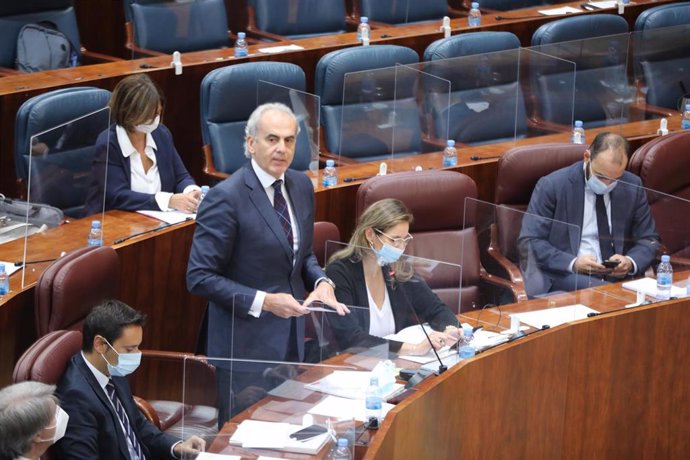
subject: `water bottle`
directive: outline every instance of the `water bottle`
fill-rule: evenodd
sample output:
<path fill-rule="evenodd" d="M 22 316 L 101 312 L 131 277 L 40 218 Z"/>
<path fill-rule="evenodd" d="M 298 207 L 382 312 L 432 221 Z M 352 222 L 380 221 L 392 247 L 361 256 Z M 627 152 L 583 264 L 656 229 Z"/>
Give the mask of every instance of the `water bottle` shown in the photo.
<path fill-rule="evenodd" d="M 201 203 L 207 194 L 209 190 L 209 186 L 205 185 L 201 187 L 201 191 L 199 200 L 199 204 Z"/>
<path fill-rule="evenodd" d="M 469 325 L 463 325 L 463 336 L 461 340 L 461 343 L 458 349 L 458 353 L 461 360 L 470 358 L 476 355 L 476 349 L 472 346 L 473 334 L 473 328 Z"/>
<path fill-rule="evenodd" d="M 102 236 L 101 221 L 97 220 L 92 221 L 90 232 L 88 236 L 88 247 L 98 247 L 102 246 Z"/>
<path fill-rule="evenodd" d="M 358 25 L 357 32 L 357 41 L 361 43 L 363 40 L 363 34 L 366 34 L 366 38 L 371 36 L 370 31 L 371 31 L 370 26 L 368 23 L 368 17 L 364 16 L 363 15 L 360 19 L 360 24 Z"/>
<path fill-rule="evenodd" d="M 690 104 L 685 105 L 685 110 L 682 115 L 681 126 L 682 129 L 685 130 L 690 129 Z"/>
<path fill-rule="evenodd" d="M 686 297 L 690 297 L 690 276 L 689 276 L 686 281 Z"/>
<path fill-rule="evenodd" d="M 234 50 L 234 56 L 239 58 L 240 57 L 248 57 L 248 46 L 246 40 L 246 32 L 239 32 L 237 40 L 235 41 Z"/>
<path fill-rule="evenodd" d="M 5 264 L 0 263 L 0 296 L 8 294 L 10 289 L 9 286 L 9 278 L 7 273 L 5 269 Z"/>
<path fill-rule="evenodd" d="M 326 166 L 323 172 L 322 181 L 322 185 L 325 187 L 329 187 L 337 185 L 337 176 L 336 169 L 334 165 L 334 160 L 330 159 L 326 161 Z"/>
<path fill-rule="evenodd" d="M 583 127 L 583 123 L 580 119 L 575 121 L 575 126 L 573 130 L 571 140 L 572 144 L 585 144 L 585 131 Z"/>
<path fill-rule="evenodd" d="M 670 263 L 670 255 L 662 255 L 661 262 L 658 266 L 656 275 L 657 281 L 657 287 L 656 298 L 659 300 L 668 300 L 670 297 L 673 280 L 673 269 Z"/>
<path fill-rule="evenodd" d="M 468 17 L 468 23 L 469 27 L 479 27 L 481 23 L 481 12 L 479 8 L 479 2 L 472 2 Z"/>
<path fill-rule="evenodd" d="M 447 140 L 447 146 L 444 151 L 443 156 L 443 160 L 442 167 L 452 167 L 457 165 L 457 152 L 455 146 L 455 140 Z"/>
<path fill-rule="evenodd" d="M 369 423 L 372 424 L 371 420 L 375 418 L 377 424 L 381 419 L 382 408 L 383 400 L 379 386 L 378 376 L 371 376 L 369 388 L 367 388 L 365 400 L 366 418 Z"/>
<path fill-rule="evenodd" d="M 337 447 L 328 457 L 329 460 L 351 460 L 352 457 L 351 452 L 349 447 L 349 443 L 347 438 L 339 438 L 337 441 Z"/>

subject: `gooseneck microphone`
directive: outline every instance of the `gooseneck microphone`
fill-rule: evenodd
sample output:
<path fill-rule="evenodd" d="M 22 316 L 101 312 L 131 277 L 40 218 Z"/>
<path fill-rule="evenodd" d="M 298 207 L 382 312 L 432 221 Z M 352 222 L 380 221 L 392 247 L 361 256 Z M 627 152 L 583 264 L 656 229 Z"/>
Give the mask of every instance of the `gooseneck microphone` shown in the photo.
<path fill-rule="evenodd" d="M 474 161 L 483 160 L 494 159 L 502 157 L 500 156 L 502 155 L 485 156 L 481 156 L 475 155 L 470 157 L 470 160 Z"/>
<path fill-rule="evenodd" d="M 409 299 L 404 289 L 400 289 L 405 299 L 407 305 L 425 336 L 439 364 L 437 375 L 441 374 L 447 370 L 447 366 L 443 362 L 437 352 L 430 338 L 421 321 L 409 300 Z M 387 273 L 387 280 L 393 291 L 397 287 L 394 282 L 395 271 L 388 265 L 385 266 Z"/>
<path fill-rule="evenodd" d="M 59 259 L 55 258 L 54 258 L 52 259 L 35 260 L 23 262 L 25 261 L 18 261 L 14 262 L 14 266 L 16 267 L 20 267 L 28 265 L 52 262 Z"/>
<path fill-rule="evenodd" d="M 112 244 L 119 244 L 129 240 L 130 239 L 143 235 L 156 232 L 172 226 L 178 223 L 163 223 L 157 227 L 147 230 L 128 235 L 128 236 L 117 239 Z M 186 222 L 193 219 L 191 217 L 187 217 L 184 222 Z M 177 222 L 180 223 L 182 222 Z"/>

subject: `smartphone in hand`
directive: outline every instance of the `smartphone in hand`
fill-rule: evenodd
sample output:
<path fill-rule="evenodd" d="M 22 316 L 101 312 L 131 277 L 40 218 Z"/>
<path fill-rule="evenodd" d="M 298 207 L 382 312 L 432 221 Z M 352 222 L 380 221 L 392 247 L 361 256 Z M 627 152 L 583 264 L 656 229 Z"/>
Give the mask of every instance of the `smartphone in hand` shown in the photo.
<path fill-rule="evenodd" d="M 618 260 L 604 260 L 602 263 L 603 266 L 607 268 L 613 268 L 617 267 L 620 263 L 620 261 Z"/>

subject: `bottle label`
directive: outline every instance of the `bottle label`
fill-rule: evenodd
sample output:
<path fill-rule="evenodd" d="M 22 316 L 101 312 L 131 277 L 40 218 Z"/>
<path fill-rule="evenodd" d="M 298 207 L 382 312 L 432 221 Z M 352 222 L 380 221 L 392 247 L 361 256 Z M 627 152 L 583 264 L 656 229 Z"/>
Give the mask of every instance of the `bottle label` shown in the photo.
<path fill-rule="evenodd" d="M 672 274 L 670 273 L 658 273 L 657 276 L 657 284 L 658 286 L 669 287 L 672 285 Z"/>
<path fill-rule="evenodd" d="M 246 48 L 235 48 L 234 53 L 235 57 L 247 57 L 248 55 L 248 49 Z"/>
<path fill-rule="evenodd" d="M 457 165 L 457 157 L 444 157 L 443 162 L 443 167 L 453 167 Z"/>
<path fill-rule="evenodd" d="M 572 143 L 575 144 L 583 144 L 584 142 L 582 138 L 582 136 L 580 132 L 574 132 L 572 136 Z"/>
<path fill-rule="evenodd" d="M 373 411 L 377 411 L 382 409 L 382 400 L 380 397 L 376 396 L 371 396 L 366 398 L 366 409 L 369 410 Z"/>
<path fill-rule="evenodd" d="M 687 130 L 690 129 L 690 119 L 684 118 L 683 118 L 681 122 L 681 127 L 683 130 Z"/>

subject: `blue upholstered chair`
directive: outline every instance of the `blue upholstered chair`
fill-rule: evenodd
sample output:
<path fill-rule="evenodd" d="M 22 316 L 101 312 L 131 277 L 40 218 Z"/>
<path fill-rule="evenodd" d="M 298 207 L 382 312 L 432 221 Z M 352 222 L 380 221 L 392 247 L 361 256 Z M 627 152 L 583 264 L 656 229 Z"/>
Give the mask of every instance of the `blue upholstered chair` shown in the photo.
<path fill-rule="evenodd" d="M 31 202 L 48 204 L 61 208 L 70 217 L 81 217 L 86 196 L 92 161 L 95 154 L 94 146 L 97 136 L 109 125 L 109 111 L 105 109 L 112 93 L 104 89 L 89 87 L 72 87 L 53 91 L 36 96 L 24 102 L 17 112 L 15 127 L 15 161 L 17 178 L 26 186 L 30 179 L 29 197 Z"/>
<path fill-rule="evenodd" d="M 52 24 L 69 39 L 73 49 L 77 54 L 77 63 L 89 63 L 119 60 L 117 58 L 87 51 L 81 45 L 73 0 L 35 0 L 30 2 L 14 1 L 6 1 L 0 2 L 0 75 L 14 73 L 17 44 L 17 37 L 20 30 L 25 24 L 37 23 L 46 21 Z"/>
<path fill-rule="evenodd" d="M 366 16 L 375 25 L 378 23 L 395 25 L 427 21 L 438 21 L 439 23 L 444 16 L 455 16 L 459 14 L 456 10 L 449 8 L 447 0 L 359 0 L 359 16 Z"/>
<path fill-rule="evenodd" d="M 169 0 L 123 0 L 125 13 L 127 41 L 126 47 L 137 55 L 148 55 L 169 54 L 175 51 L 185 52 L 226 47 L 230 45 L 226 10 L 224 0 L 195 0 L 183 2 L 177 2 Z"/>
<path fill-rule="evenodd" d="M 690 1 L 664 5 L 646 10 L 639 15 L 635 23 L 633 38 L 633 60 L 637 79 L 646 92 L 646 100 L 648 104 L 677 110 L 684 97 L 690 97 L 690 30 Z"/>
<path fill-rule="evenodd" d="M 524 99 L 518 80 L 519 57 L 518 50 L 520 43 L 518 37 L 509 32 L 478 32 L 458 35 L 436 41 L 429 45 L 424 53 L 424 60 L 430 62 L 424 71 L 451 82 L 450 93 L 450 106 L 444 90 L 439 98 L 428 97 L 436 137 L 444 137 L 448 125 L 448 138 L 467 144 L 477 144 L 502 141 L 524 136 L 527 131 L 527 119 Z M 482 104 L 483 111 L 473 110 L 474 104 Z M 427 78 L 424 82 L 433 85 L 436 81 Z M 475 56 L 474 58 L 462 59 L 467 56 Z"/>
<path fill-rule="evenodd" d="M 222 180 L 242 166 L 247 160 L 244 154 L 244 142 L 246 121 L 257 106 L 259 94 L 258 85 L 260 81 L 267 82 L 300 91 L 305 91 L 305 74 L 299 66 L 290 63 L 268 62 L 254 62 L 230 66 L 214 70 L 205 76 L 201 84 L 201 127 L 205 160 L 204 172 L 211 178 Z M 300 122 L 300 132 L 291 169 L 304 170 L 309 169 L 311 158 L 310 130 Z M 290 104 L 288 92 L 279 90 L 267 98 L 263 93 L 261 103 L 272 101 Z M 267 86 L 263 85 L 261 90 L 266 90 Z"/>
<path fill-rule="evenodd" d="M 620 15 L 598 14 L 565 18 L 544 24 L 534 32 L 531 43 L 534 50 L 575 63 L 575 76 L 574 119 L 583 121 L 586 128 L 627 122 L 629 118 L 629 107 L 626 102 L 632 100 L 632 89 L 627 76 L 627 53 L 629 37 L 627 21 Z M 538 99 L 539 117 L 549 122 L 567 125 L 572 125 L 572 115 L 569 110 L 564 110 L 563 103 L 573 91 L 572 71 L 565 75 L 561 67 L 555 66 L 557 71 L 545 66 L 532 69 L 532 82 Z"/>
<path fill-rule="evenodd" d="M 344 0 L 248 0 L 249 19 L 248 30 L 255 37 L 275 40 L 296 39 L 328 34 L 335 34 L 345 32 L 350 21 L 347 17 Z"/>
<path fill-rule="evenodd" d="M 422 151 L 421 114 L 417 102 L 412 72 L 403 78 L 393 67 L 397 64 L 414 64 L 418 62 L 417 52 L 409 48 L 393 45 L 380 45 L 376 46 L 346 48 L 329 53 L 322 57 L 317 64 L 315 78 L 315 92 L 321 99 L 321 118 L 327 150 L 333 154 L 362 161 L 367 161 L 385 158 L 393 154 L 414 154 Z M 400 77 L 396 82 L 396 75 Z"/>

